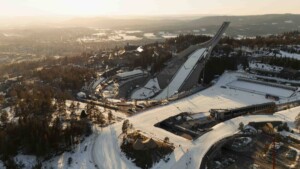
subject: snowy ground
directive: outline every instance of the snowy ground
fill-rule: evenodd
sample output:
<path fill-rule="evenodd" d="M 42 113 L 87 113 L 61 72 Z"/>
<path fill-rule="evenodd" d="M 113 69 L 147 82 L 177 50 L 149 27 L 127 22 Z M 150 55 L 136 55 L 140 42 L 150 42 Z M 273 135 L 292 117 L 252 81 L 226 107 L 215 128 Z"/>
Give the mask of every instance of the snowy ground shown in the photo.
<path fill-rule="evenodd" d="M 29 155 L 22 155 L 20 154 L 16 156 L 15 155 L 14 159 L 17 164 L 20 162 L 23 164 L 24 164 L 24 168 L 26 169 L 30 169 L 36 165 L 37 163 L 37 158 L 35 156 Z"/>
<path fill-rule="evenodd" d="M 93 157 L 91 153 L 92 151 L 94 142 L 97 135 L 96 133 L 85 139 L 83 143 L 79 144 L 75 147 L 74 152 L 66 152 L 54 158 L 43 163 L 43 167 L 49 168 L 53 167 L 55 169 L 96 169 L 95 165 L 93 162 Z M 70 156 L 72 159 L 72 164 L 68 166 L 68 160 Z"/>
<path fill-rule="evenodd" d="M 191 54 L 187 60 L 181 67 L 171 81 L 167 87 L 157 96 L 154 98 L 158 100 L 167 98 L 170 96 L 174 95 L 178 91 L 197 63 L 200 58 L 204 56 L 206 51 L 206 48 L 202 48 L 195 51 L 195 52 Z"/>
<path fill-rule="evenodd" d="M 153 96 L 161 90 L 159 85 L 158 82 L 157 78 L 153 78 L 155 79 L 150 79 L 144 87 L 140 88 L 139 89 L 134 91 L 131 96 L 131 99 L 145 99 L 149 98 Z"/>
<path fill-rule="evenodd" d="M 0 168 L 3 169 L 5 168 L 3 163 L 0 159 Z"/>
<path fill-rule="evenodd" d="M 263 94 L 261 95 L 270 94 L 281 97 L 290 97 L 294 92 L 294 91 L 282 88 L 270 86 L 254 83 L 243 81 L 238 81 L 233 81 L 227 85 L 238 90 L 243 90 L 248 91 L 252 93 Z"/>
<path fill-rule="evenodd" d="M 214 143 L 237 132 L 240 122 L 246 123 L 253 121 L 288 121 L 288 125 L 292 125 L 294 118 L 300 111 L 300 107 L 277 113 L 275 116 L 271 115 L 261 115 L 243 116 L 221 123 L 214 127 L 213 131 L 207 133 L 194 141 L 190 141 L 182 137 L 178 136 L 163 129 L 156 127 L 153 125 L 171 116 L 173 116 L 185 111 L 194 113 L 201 112 L 206 115 L 211 108 L 234 108 L 254 104 L 269 102 L 264 96 L 237 90 L 220 88 L 224 85 L 237 79 L 237 76 L 247 76 L 247 74 L 230 72 L 228 72 L 221 76 L 218 82 L 213 86 L 207 89 L 189 97 L 180 100 L 165 106 L 162 106 L 136 115 L 129 118 L 135 129 L 140 130 L 150 137 L 157 139 L 163 139 L 166 137 L 170 137 L 170 142 L 174 143 L 175 149 L 173 153 L 169 156 L 170 160 L 168 163 L 161 161 L 153 166 L 156 169 L 180 169 L 185 168 L 198 169 L 202 159 L 205 154 Z M 110 169 L 119 168 L 134 168 L 132 162 L 124 157 L 119 148 L 118 138 L 121 132 L 121 123 L 118 123 L 110 127 L 104 128 L 100 135 L 97 139 L 94 150 L 96 162 L 100 168 Z"/>
<path fill-rule="evenodd" d="M 137 168 L 131 161 L 127 159 L 120 149 L 120 145 L 118 141 L 118 138 L 121 133 L 120 134 L 121 129 L 121 125 L 120 123 L 112 127 L 107 127 L 103 129 L 104 130 L 100 132 L 100 134 L 97 138 L 95 144 L 95 146 L 92 152 L 95 160 L 95 163 L 98 165 L 99 169 L 133 169 Z"/>

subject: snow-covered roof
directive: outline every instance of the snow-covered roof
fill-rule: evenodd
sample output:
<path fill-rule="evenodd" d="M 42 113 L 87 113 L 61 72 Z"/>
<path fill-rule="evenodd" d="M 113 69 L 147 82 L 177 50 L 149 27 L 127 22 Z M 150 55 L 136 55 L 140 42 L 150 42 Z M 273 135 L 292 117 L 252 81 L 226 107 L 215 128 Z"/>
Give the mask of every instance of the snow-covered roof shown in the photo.
<path fill-rule="evenodd" d="M 77 92 L 77 96 L 81 98 L 85 98 L 86 96 L 87 95 L 83 92 L 79 92 L 78 94 Z"/>
<path fill-rule="evenodd" d="M 274 66 L 267 64 L 255 62 L 250 62 L 249 64 L 249 68 L 253 70 L 265 71 L 269 72 L 278 73 L 283 70 L 283 67 L 275 66 Z"/>
<path fill-rule="evenodd" d="M 139 46 L 137 49 L 138 52 L 143 52 L 144 50 L 142 46 Z"/>
<path fill-rule="evenodd" d="M 121 73 L 119 73 L 115 76 L 122 78 L 129 77 L 127 76 L 141 75 L 144 73 L 142 70 L 138 69 L 135 70 Z"/>
<path fill-rule="evenodd" d="M 158 83 L 158 79 L 156 78 L 152 79 L 150 79 L 144 87 L 140 88 L 132 93 L 132 94 L 131 98 L 134 99 L 145 99 L 149 98 L 153 96 L 161 90 L 159 85 Z"/>
<path fill-rule="evenodd" d="M 294 53 L 289 53 L 284 51 L 280 51 L 280 52 L 283 57 L 287 57 L 296 59 L 300 60 L 300 54 Z"/>

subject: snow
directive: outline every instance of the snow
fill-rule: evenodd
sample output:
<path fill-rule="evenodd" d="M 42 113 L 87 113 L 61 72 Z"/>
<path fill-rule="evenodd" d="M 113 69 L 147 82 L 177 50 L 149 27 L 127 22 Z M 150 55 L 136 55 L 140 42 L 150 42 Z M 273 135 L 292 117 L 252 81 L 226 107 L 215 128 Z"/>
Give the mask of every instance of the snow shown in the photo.
<path fill-rule="evenodd" d="M 295 22 L 292 21 L 292 20 L 287 20 L 283 22 L 290 24 Z"/>
<path fill-rule="evenodd" d="M 206 116 L 211 108 L 225 108 L 223 109 L 241 107 L 249 105 L 270 102 L 263 96 L 258 94 L 227 88 L 225 89 L 220 87 L 230 83 L 236 81 L 238 77 L 246 77 L 250 74 L 239 72 L 225 72 L 213 86 L 195 94 L 180 100 L 171 103 L 165 106 L 160 106 L 143 112 L 130 117 L 128 119 L 135 129 L 141 131 L 146 135 L 153 138 L 162 140 L 166 137 L 170 137 L 170 142 L 174 144 L 175 148 L 174 152 L 169 155 L 170 160 L 167 163 L 162 160 L 155 164 L 152 168 L 155 169 L 184 169 L 182 168 L 198 169 L 204 156 L 213 145 L 220 140 L 239 132 L 239 123 L 242 122 L 246 125 L 250 122 L 279 121 L 286 121 L 291 128 L 294 127 L 294 121 L 300 110 L 300 106 L 287 110 L 275 113 L 274 115 L 258 115 L 242 116 L 220 123 L 212 128 L 213 130 L 192 141 L 176 135 L 153 125 L 172 116 L 177 115 L 182 112 L 191 112 L 197 117 L 201 116 L 200 113 Z M 50 168 L 52 166 L 59 169 L 67 168 L 74 169 L 94 169 L 96 163 L 99 169 L 105 168 L 106 169 L 133 169 L 137 168 L 130 159 L 127 159 L 120 149 L 122 121 L 102 129 L 94 129 L 94 133 L 91 137 L 86 138 L 84 142 L 76 146 L 74 153 L 67 152 L 44 163 L 44 167 Z M 68 167 L 68 157 L 72 157 L 73 161 L 72 165 Z M 85 103 L 80 103 L 80 108 L 84 107 Z M 293 99 L 297 100 L 300 96 L 296 95 Z M 84 151 L 85 146 L 87 146 L 87 150 Z M 283 102 L 289 99 L 282 99 Z M 68 106 L 71 101 L 67 101 Z"/>
<path fill-rule="evenodd" d="M 282 111 L 276 113 L 277 116 L 279 116 L 284 119 L 285 122 L 287 122 L 288 126 L 292 129 L 296 131 L 297 130 L 294 123 L 296 117 L 300 112 L 300 107 L 296 107 L 296 108 L 289 109 Z"/>
<path fill-rule="evenodd" d="M 207 48 L 202 48 L 195 51 L 195 52 L 191 54 L 187 60 L 181 67 L 173 78 L 170 83 L 159 95 L 154 98 L 156 99 L 164 99 L 176 94 L 182 85 L 193 69 L 194 67 L 201 58 L 205 55 L 206 49 Z"/>
<path fill-rule="evenodd" d="M 205 113 L 204 113 L 199 113 L 191 115 L 192 118 L 195 119 L 199 119 L 207 116 L 205 116 Z"/>
<path fill-rule="evenodd" d="M 104 116 L 107 116 L 109 111 L 111 111 L 114 117 L 120 118 L 123 119 L 127 117 L 126 114 L 123 113 L 119 111 L 113 110 L 112 110 L 108 108 L 104 109 L 106 108 L 99 106 L 95 106 L 98 110 L 102 112 Z M 73 101 L 76 107 L 77 103 L 79 103 L 79 109 L 74 112 L 76 114 L 74 115 L 80 116 L 82 110 L 86 110 L 86 103 L 76 101 L 68 100 L 66 101 L 66 105 L 68 108 Z M 71 112 L 68 110 L 67 109 L 66 114 L 70 116 Z"/>
<path fill-rule="evenodd" d="M 300 142 L 300 134 L 297 134 L 285 131 L 281 131 L 280 133 L 281 135 L 286 137 L 290 137 L 296 140 L 299 140 Z"/>
<path fill-rule="evenodd" d="M 234 81 L 232 82 L 227 85 L 235 89 L 239 90 L 243 90 L 255 93 L 264 95 L 266 94 L 270 94 L 281 97 L 290 97 L 294 92 L 294 91 L 282 88 L 265 85 L 254 83 L 243 81 Z"/>
<path fill-rule="evenodd" d="M 139 46 L 137 49 L 138 52 L 143 52 L 144 50 L 142 46 Z"/>
<path fill-rule="evenodd" d="M 258 75 L 254 75 L 255 78 L 259 78 L 271 80 L 276 80 L 278 82 L 287 83 L 291 83 L 300 84 L 300 81 L 296 80 L 290 80 L 277 77 L 271 77 Z"/>
<path fill-rule="evenodd" d="M 76 146 L 74 152 L 75 153 L 70 152 L 66 152 L 54 158 L 43 163 L 43 167 L 49 168 L 53 167 L 55 169 L 96 169 L 95 165 L 93 162 L 92 151 L 94 142 L 97 135 L 93 134 L 87 138 L 81 143 L 77 145 Z M 72 163 L 69 167 L 68 162 L 68 158 L 71 157 L 72 159 Z M 86 146 L 86 150 L 85 152 L 85 148 Z"/>
<path fill-rule="evenodd" d="M 202 136 L 194 142 L 195 146 L 192 147 L 191 151 L 191 155 L 186 155 L 186 154 L 178 161 L 174 164 L 172 169 L 178 169 L 185 168 L 186 166 L 187 159 L 191 157 L 192 159 L 190 163 L 189 168 L 193 168 L 195 169 L 199 168 L 199 167 L 204 156 L 213 145 L 217 142 L 238 132 L 239 123 L 242 122 L 247 125 L 250 122 L 257 122 L 280 121 L 285 121 L 284 117 L 283 119 L 281 115 L 282 114 L 283 114 L 288 117 L 294 119 L 296 114 L 300 111 L 300 107 L 296 107 L 296 108 L 291 109 L 288 111 L 284 111 L 277 113 L 274 114 L 276 115 L 260 115 L 242 116 L 226 121 L 215 126 L 214 126 L 212 131 L 207 133 L 206 134 Z"/>
<path fill-rule="evenodd" d="M 132 94 L 131 98 L 134 99 L 146 99 L 151 97 L 157 93 L 161 90 L 159 85 L 158 82 L 157 78 L 153 78 L 155 79 L 150 79 L 144 87 L 140 88 L 139 89 L 134 91 Z"/>
<path fill-rule="evenodd" d="M 124 78 L 132 76 L 141 75 L 144 73 L 142 70 L 137 69 L 135 70 L 121 73 L 119 73 L 115 76 L 121 77 L 119 78 Z"/>
<path fill-rule="evenodd" d="M 170 142 L 174 144 L 175 148 L 174 152 L 169 155 L 170 160 L 167 163 L 162 160 L 152 167 L 154 169 L 180 169 L 185 168 L 198 169 L 202 159 L 211 146 L 221 139 L 232 135 L 238 132 L 239 123 L 242 122 L 246 125 L 250 122 L 275 121 L 287 121 L 288 125 L 293 125 L 293 121 L 300 110 L 300 107 L 298 107 L 279 112 L 274 115 L 260 115 L 242 116 L 219 124 L 213 127 L 213 130 L 207 133 L 196 140 L 190 141 L 182 137 L 176 135 L 153 125 L 172 116 L 177 115 L 182 112 L 190 112 L 195 114 L 195 116 L 201 116 L 197 112 L 202 112 L 203 116 L 209 114 L 208 111 L 212 108 L 235 108 L 255 104 L 270 102 L 264 96 L 253 93 L 230 89 L 229 88 L 225 89 L 220 87 L 233 81 L 237 81 L 237 77 L 243 76 L 245 77 L 250 75 L 245 73 L 229 72 L 225 72 L 219 79 L 215 85 L 203 91 L 183 99 L 176 101 L 165 106 L 160 106 L 128 118 L 130 122 L 136 130 L 140 130 L 146 135 L 153 138 L 162 140 L 166 137 L 170 137 Z M 119 143 L 122 123 L 116 123 L 108 128 L 104 128 L 97 140 L 95 144 L 95 154 L 96 163 L 107 169 L 120 168 L 135 168 L 130 160 L 126 159 L 118 147 Z M 288 100 L 283 98 L 283 102 Z"/>
<path fill-rule="evenodd" d="M 0 161 L 0 168 L 2 169 L 6 169 L 6 168 L 1 160 Z"/>
<path fill-rule="evenodd" d="M 287 57 L 296 59 L 300 60 L 300 54 L 294 53 L 289 53 L 284 51 L 280 51 L 280 52 L 283 57 Z"/>
<path fill-rule="evenodd" d="M 77 97 L 82 98 L 86 98 L 86 94 L 83 92 L 79 92 L 78 94 L 77 92 Z"/>
<path fill-rule="evenodd" d="M 28 155 L 22 155 L 20 154 L 14 157 L 14 161 L 17 163 L 22 162 L 20 163 L 24 164 L 24 167 L 22 168 L 26 169 L 30 169 L 37 164 L 37 160 L 36 156 Z"/>
<path fill-rule="evenodd" d="M 145 33 L 144 36 L 145 37 L 149 39 L 161 39 L 158 37 L 153 33 Z"/>
<path fill-rule="evenodd" d="M 265 71 L 278 73 L 283 70 L 283 67 L 269 65 L 269 64 L 258 63 L 254 62 L 250 62 L 249 64 L 249 68 L 255 70 Z"/>
<path fill-rule="evenodd" d="M 97 138 L 95 143 L 94 151 L 92 152 L 95 158 L 95 163 L 98 164 L 99 169 L 100 168 L 107 169 L 133 169 L 137 168 L 132 162 L 127 159 L 123 153 L 121 153 L 120 146 L 118 142 L 118 137 L 120 134 L 120 132 L 117 133 L 116 129 L 114 128 L 118 128 L 118 131 L 121 131 L 120 125 L 116 125 L 116 127 L 108 127 L 103 130 Z"/>
<path fill-rule="evenodd" d="M 98 81 L 95 81 L 92 87 L 92 89 L 96 89 L 96 88 L 99 84 L 105 80 L 105 78 L 101 77 L 98 79 L 96 80 Z"/>

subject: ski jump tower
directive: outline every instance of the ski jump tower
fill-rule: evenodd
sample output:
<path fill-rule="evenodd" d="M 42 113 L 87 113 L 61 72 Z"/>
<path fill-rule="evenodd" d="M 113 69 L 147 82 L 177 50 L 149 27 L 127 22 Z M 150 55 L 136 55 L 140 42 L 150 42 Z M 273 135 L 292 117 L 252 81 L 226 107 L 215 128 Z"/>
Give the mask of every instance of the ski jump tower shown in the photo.
<path fill-rule="evenodd" d="M 161 72 L 157 76 L 160 87 L 163 89 L 154 99 L 158 100 L 165 99 L 179 92 L 186 91 L 192 88 L 197 85 L 201 73 L 204 69 L 206 61 L 208 60 L 214 47 L 216 46 L 222 37 L 222 36 L 229 26 L 230 22 L 224 22 L 217 32 L 213 38 L 206 42 L 200 44 L 192 45 L 183 51 L 178 54 L 175 59 L 179 60 L 185 58 L 183 62 L 175 61 L 171 61 L 169 65 Z"/>

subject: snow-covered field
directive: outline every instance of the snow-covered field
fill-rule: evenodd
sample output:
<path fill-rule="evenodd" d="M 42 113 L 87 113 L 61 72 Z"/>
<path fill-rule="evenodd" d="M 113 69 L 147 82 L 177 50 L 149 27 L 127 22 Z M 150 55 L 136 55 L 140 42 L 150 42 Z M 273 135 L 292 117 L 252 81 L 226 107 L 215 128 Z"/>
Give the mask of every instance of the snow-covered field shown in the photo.
<path fill-rule="evenodd" d="M 132 99 L 146 99 L 151 97 L 157 93 L 161 90 L 159 85 L 158 82 L 157 78 L 153 78 L 155 79 L 150 79 L 145 86 L 134 91 L 131 96 Z"/>
<path fill-rule="evenodd" d="M 227 85 L 235 89 L 240 90 L 248 91 L 251 93 L 255 93 L 264 95 L 266 94 L 270 94 L 281 97 L 290 97 L 294 92 L 294 91 L 282 88 L 270 86 L 254 83 L 243 81 L 238 81 L 233 81 Z"/>
<path fill-rule="evenodd" d="M 173 78 L 169 84 L 159 95 L 154 98 L 158 100 L 163 99 L 164 99 L 175 94 L 179 89 L 182 85 L 183 83 L 191 72 L 196 64 L 197 64 L 198 60 L 205 55 L 206 49 L 207 48 L 202 48 L 195 51 L 195 52 L 191 54 L 187 60 L 181 67 Z"/>

